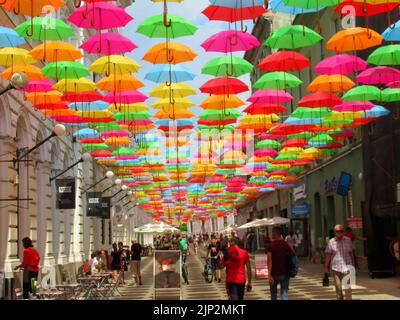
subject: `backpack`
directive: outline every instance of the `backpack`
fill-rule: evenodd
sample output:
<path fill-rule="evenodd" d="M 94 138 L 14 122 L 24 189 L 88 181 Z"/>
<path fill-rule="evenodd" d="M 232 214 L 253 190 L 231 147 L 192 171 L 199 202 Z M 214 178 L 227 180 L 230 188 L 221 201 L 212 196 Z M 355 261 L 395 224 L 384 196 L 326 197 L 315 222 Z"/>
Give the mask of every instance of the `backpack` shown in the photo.
<path fill-rule="evenodd" d="M 299 260 L 297 255 L 293 254 L 288 254 L 288 276 L 293 278 L 294 277 L 297 275 L 299 268 Z"/>

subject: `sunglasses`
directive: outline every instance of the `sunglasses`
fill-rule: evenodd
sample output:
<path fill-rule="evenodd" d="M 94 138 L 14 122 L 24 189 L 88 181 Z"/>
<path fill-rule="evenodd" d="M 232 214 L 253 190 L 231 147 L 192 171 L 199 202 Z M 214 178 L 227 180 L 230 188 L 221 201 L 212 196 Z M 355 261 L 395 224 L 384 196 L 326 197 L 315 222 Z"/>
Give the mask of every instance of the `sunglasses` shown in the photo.
<path fill-rule="evenodd" d="M 343 233 L 343 230 L 335 230 L 336 233 Z"/>

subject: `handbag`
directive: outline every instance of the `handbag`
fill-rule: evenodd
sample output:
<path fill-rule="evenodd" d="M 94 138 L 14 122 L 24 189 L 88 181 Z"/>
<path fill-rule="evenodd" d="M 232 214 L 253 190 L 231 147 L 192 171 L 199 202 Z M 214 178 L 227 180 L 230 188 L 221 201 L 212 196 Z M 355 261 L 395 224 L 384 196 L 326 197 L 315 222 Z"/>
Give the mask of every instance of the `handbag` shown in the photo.
<path fill-rule="evenodd" d="M 327 273 L 325 273 L 322 281 L 322 286 L 324 287 L 328 287 L 329 285 L 329 274 Z"/>

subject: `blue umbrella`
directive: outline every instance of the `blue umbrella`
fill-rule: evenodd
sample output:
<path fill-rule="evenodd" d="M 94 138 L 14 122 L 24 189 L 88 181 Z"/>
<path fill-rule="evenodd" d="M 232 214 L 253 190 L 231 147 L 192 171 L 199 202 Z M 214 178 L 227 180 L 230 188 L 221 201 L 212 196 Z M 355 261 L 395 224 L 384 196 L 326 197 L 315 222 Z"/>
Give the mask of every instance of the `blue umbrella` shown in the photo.
<path fill-rule="evenodd" d="M 146 74 L 145 79 L 156 83 L 169 82 L 170 80 L 173 82 L 182 82 L 189 81 L 194 79 L 196 75 L 191 71 L 185 67 L 178 65 L 160 64 L 156 65 Z M 171 79 L 169 78 L 171 74 Z"/>
<path fill-rule="evenodd" d="M 393 25 L 395 26 L 388 27 L 382 34 L 383 37 L 385 41 L 400 41 L 400 20 Z"/>
<path fill-rule="evenodd" d="M 211 5 L 227 7 L 234 8 L 240 8 L 256 6 L 263 6 L 263 1 L 261 0 L 210 0 L 208 1 L 212 4 Z"/>
<path fill-rule="evenodd" d="M 302 125 L 311 124 L 319 124 L 322 122 L 322 118 L 301 118 L 289 117 L 283 122 L 286 124 Z"/>
<path fill-rule="evenodd" d="M 72 135 L 78 139 L 89 138 L 96 138 L 100 137 L 100 136 L 99 132 L 93 129 L 89 128 L 83 128 L 85 129 L 80 129 Z"/>
<path fill-rule="evenodd" d="M 271 0 L 269 3 L 269 9 L 270 9 L 277 12 L 281 12 L 294 15 L 299 14 L 315 12 L 319 11 L 325 8 L 326 7 L 321 7 L 309 9 L 305 9 L 286 5 L 283 0 Z"/>
<path fill-rule="evenodd" d="M 20 36 L 17 32 L 10 28 L 0 26 L 0 47 L 14 47 L 25 43 L 25 42 L 24 38 Z"/>
<path fill-rule="evenodd" d="M 71 109 L 75 109 L 82 111 L 104 110 L 109 106 L 109 104 L 103 101 L 99 100 L 98 101 L 88 102 L 82 102 L 74 103 L 70 103 L 69 106 Z"/>
<path fill-rule="evenodd" d="M 192 120 L 184 119 L 177 119 L 176 121 L 175 119 L 176 125 L 177 126 L 186 126 L 193 125 L 193 121 Z M 168 119 L 160 119 L 162 120 L 158 120 L 154 123 L 159 126 L 165 126 L 174 125 L 173 121 Z"/>
<path fill-rule="evenodd" d="M 388 115 L 389 113 L 390 115 L 390 110 L 387 109 L 382 106 L 378 105 L 375 105 L 372 109 L 364 111 L 364 116 L 363 114 L 362 118 L 376 118 Z"/>

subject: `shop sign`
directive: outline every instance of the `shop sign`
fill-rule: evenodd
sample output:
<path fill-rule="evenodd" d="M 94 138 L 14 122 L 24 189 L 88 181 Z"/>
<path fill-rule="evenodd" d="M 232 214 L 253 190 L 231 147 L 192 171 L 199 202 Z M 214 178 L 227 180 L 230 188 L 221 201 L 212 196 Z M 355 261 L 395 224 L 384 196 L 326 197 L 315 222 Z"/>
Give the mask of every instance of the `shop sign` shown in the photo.
<path fill-rule="evenodd" d="M 86 197 L 87 201 L 86 204 L 87 209 L 85 214 L 89 217 L 100 217 L 101 215 L 101 201 L 102 193 L 100 192 L 87 192 Z"/>
<path fill-rule="evenodd" d="M 76 205 L 76 195 L 75 178 L 67 178 L 63 179 L 58 179 L 55 181 L 56 189 L 56 208 L 59 209 L 75 209 Z"/>
<path fill-rule="evenodd" d="M 337 190 L 338 182 L 336 177 L 334 177 L 330 180 L 327 179 L 325 182 L 325 193 L 329 193 L 336 192 Z"/>
<path fill-rule="evenodd" d="M 111 197 L 102 197 L 101 200 L 101 218 L 106 219 L 110 219 L 111 217 Z"/>
<path fill-rule="evenodd" d="M 310 205 L 307 203 L 301 203 L 303 204 L 298 204 L 293 206 L 292 209 L 292 216 L 296 216 L 305 215 L 309 213 L 310 211 Z"/>
<path fill-rule="evenodd" d="M 347 196 L 348 192 L 352 182 L 352 175 L 346 172 L 342 171 L 340 176 L 336 193 L 342 196 Z"/>
<path fill-rule="evenodd" d="M 268 256 L 265 254 L 256 254 L 255 256 L 254 254 L 255 260 L 255 275 L 256 279 L 261 278 L 268 278 Z"/>
<path fill-rule="evenodd" d="M 306 186 L 307 185 L 303 184 L 297 187 L 293 188 L 293 200 L 296 201 L 300 199 L 306 198 L 307 197 L 306 190 Z"/>
<path fill-rule="evenodd" d="M 353 229 L 361 229 L 363 228 L 363 224 L 362 217 L 350 217 L 352 218 L 347 218 L 346 221 L 347 227 L 349 227 Z"/>

